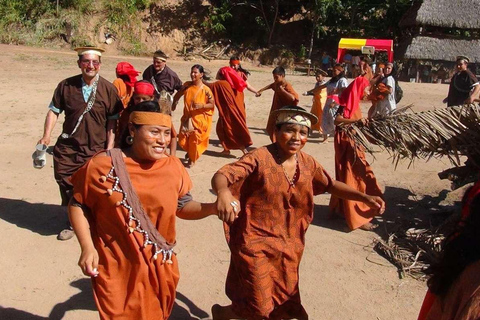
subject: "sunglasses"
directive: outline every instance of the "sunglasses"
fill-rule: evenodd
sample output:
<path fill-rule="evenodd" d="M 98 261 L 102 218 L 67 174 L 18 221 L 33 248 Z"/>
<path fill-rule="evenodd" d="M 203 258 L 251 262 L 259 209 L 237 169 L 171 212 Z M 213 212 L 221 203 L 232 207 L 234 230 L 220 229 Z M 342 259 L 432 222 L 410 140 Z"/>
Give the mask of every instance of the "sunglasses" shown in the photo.
<path fill-rule="evenodd" d="M 100 65 L 100 61 L 96 60 L 81 60 L 80 63 L 83 67 L 88 67 L 91 63 L 94 67 L 98 67 Z"/>

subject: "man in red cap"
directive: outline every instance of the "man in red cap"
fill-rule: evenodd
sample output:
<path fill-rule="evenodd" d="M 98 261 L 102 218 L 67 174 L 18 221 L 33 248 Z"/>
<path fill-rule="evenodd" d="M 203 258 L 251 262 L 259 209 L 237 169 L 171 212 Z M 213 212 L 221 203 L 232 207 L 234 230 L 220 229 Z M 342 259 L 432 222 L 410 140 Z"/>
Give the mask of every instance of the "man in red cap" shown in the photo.
<path fill-rule="evenodd" d="M 62 134 L 58 137 L 54 149 L 54 175 L 59 187 L 63 206 L 67 206 L 72 196 L 73 187 L 70 181 L 71 175 L 96 153 L 102 150 L 113 147 L 117 117 L 122 108 L 122 104 L 113 85 L 105 79 L 99 76 L 103 49 L 92 47 L 75 48 L 78 54 L 77 66 L 81 69 L 81 74 L 71 77 L 60 82 L 55 91 L 46 117 L 43 136 L 37 143 L 49 146 L 52 132 L 61 112 L 65 112 Z M 73 237 L 74 233 L 69 223 L 59 234 L 57 238 L 61 240 L 67 240 Z"/>

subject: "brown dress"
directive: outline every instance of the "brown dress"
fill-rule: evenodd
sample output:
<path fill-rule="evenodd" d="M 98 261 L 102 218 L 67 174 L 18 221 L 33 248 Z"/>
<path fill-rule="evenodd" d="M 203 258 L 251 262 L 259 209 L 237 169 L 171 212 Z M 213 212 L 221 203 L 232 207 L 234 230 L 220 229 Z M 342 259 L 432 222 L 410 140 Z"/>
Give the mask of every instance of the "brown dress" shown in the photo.
<path fill-rule="evenodd" d="M 283 91 L 281 91 L 276 83 L 273 84 L 272 88 L 275 92 L 274 95 L 271 108 L 269 114 L 273 111 L 285 106 L 292 106 L 292 105 L 296 106 L 299 102 L 299 98 L 297 92 L 293 88 L 291 84 L 287 82 L 285 86 L 285 91 L 293 95 L 295 99 L 294 101 L 291 101 L 290 97 L 286 95 Z M 272 142 L 275 142 L 274 132 L 275 124 L 275 120 L 273 117 L 269 116 L 266 128 L 266 130 Z"/>
<path fill-rule="evenodd" d="M 258 149 L 244 156 L 238 161 L 221 168 L 218 172 L 226 177 L 233 195 L 241 201 L 241 210 L 238 217 L 232 225 L 225 225 L 226 238 L 231 252 L 231 260 L 226 283 L 226 294 L 231 299 L 234 312 L 239 316 L 246 318 L 261 317 L 268 319 L 274 316 L 294 317 L 305 312 L 301 304 L 298 284 L 299 278 L 299 266 L 305 244 L 305 234 L 313 216 L 313 196 L 325 192 L 331 186 L 332 180 L 319 163 L 309 155 L 302 152 L 298 153 L 298 172 L 295 186 L 291 187 L 280 164 L 275 161 L 276 146 L 272 144 Z"/>
<path fill-rule="evenodd" d="M 86 208 L 87 215 L 94 244 L 99 256 L 98 276 L 92 279 L 95 299 L 101 319 L 167 319 L 171 312 L 174 304 L 176 288 L 179 277 L 178 264 L 174 254 L 172 258 L 173 264 L 162 263 L 162 259 L 153 260 L 153 249 L 151 245 L 143 249 L 144 237 L 138 232 L 128 233 L 129 214 L 126 208 L 115 204 L 122 199 L 122 193 L 114 192 L 110 197 L 106 190 L 112 188 L 113 180 L 109 178 L 105 183 L 100 180 L 100 176 L 106 176 L 112 167 L 111 157 L 99 155 L 93 158 L 72 176 L 75 200 Z M 132 184 L 146 213 L 161 235 L 170 243 L 175 243 L 176 233 L 175 223 L 178 199 L 183 196 L 191 189 L 192 183 L 186 171 L 177 157 L 168 157 L 149 164 L 139 164 L 129 157 L 124 159 Z"/>
<path fill-rule="evenodd" d="M 216 127 L 216 132 L 224 148 L 228 150 L 237 149 L 244 149 L 252 144 L 252 142 L 246 121 L 246 114 L 244 100 L 244 93 L 233 89 L 229 83 L 225 80 L 220 80 L 207 85 L 212 91 L 217 108 L 219 112 L 219 118 Z"/>
<path fill-rule="evenodd" d="M 335 179 L 344 183 L 358 191 L 370 195 L 383 197 L 382 193 L 372 170 L 366 159 L 364 151 L 351 140 L 343 130 L 336 129 L 334 141 L 335 157 Z M 329 206 L 331 212 L 344 216 L 347 224 L 351 230 L 356 229 L 365 224 L 371 221 L 378 211 L 369 207 L 364 203 L 357 201 L 340 199 L 332 194 Z M 361 111 L 359 107 L 350 119 L 361 119 Z"/>
<path fill-rule="evenodd" d="M 107 121 L 109 117 L 119 114 L 123 106 L 117 94 L 116 88 L 104 78 L 99 77 L 95 101 L 92 108 L 84 117 L 77 130 L 72 137 L 66 138 L 59 137 L 55 145 L 53 153 L 54 157 L 54 170 L 55 178 L 60 187 L 69 190 L 73 187 L 69 181 L 70 176 L 84 164 L 89 159 L 98 152 L 106 148 L 107 136 Z M 87 104 L 84 99 L 82 91 L 82 76 L 78 75 L 60 82 L 54 93 L 52 100 L 54 106 L 65 113 L 65 120 L 63 124 L 63 133 L 71 134 L 80 116 L 86 108 Z M 62 199 L 62 202 L 68 201 L 68 199 Z M 67 205 L 67 203 L 62 203 L 62 205 Z"/>

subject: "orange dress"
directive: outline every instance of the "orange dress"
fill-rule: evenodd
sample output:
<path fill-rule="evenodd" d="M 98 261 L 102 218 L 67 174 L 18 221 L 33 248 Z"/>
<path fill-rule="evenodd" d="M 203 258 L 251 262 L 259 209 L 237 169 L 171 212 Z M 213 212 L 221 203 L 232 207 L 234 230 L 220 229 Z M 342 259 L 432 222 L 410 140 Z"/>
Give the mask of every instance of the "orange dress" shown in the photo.
<path fill-rule="evenodd" d="M 313 95 L 313 104 L 311 109 L 311 113 L 318 117 L 318 121 L 314 126 L 313 124 L 311 130 L 315 130 L 320 132 L 322 132 L 321 123 L 322 125 L 323 111 L 323 107 L 325 104 L 327 99 L 326 88 L 324 88 L 318 93 Z M 319 84 L 320 85 L 324 83 Z"/>
<path fill-rule="evenodd" d="M 219 118 L 216 127 L 216 132 L 223 146 L 227 150 L 240 149 L 244 149 L 252 144 L 252 142 L 246 120 L 246 114 L 244 100 L 244 93 L 233 89 L 229 83 L 225 80 L 220 80 L 208 85 L 213 93 L 216 105 L 219 112 Z"/>
<path fill-rule="evenodd" d="M 335 157 L 335 179 L 342 182 L 359 191 L 370 195 L 383 197 L 382 193 L 372 170 L 366 159 L 364 151 L 359 147 L 348 137 L 344 131 L 336 129 L 334 141 Z M 330 199 L 329 207 L 331 212 L 344 216 L 349 228 L 353 230 L 371 221 L 378 211 L 371 208 L 362 202 L 350 200 L 345 200 L 332 195 Z M 358 107 L 357 110 L 351 115 L 351 119 L 361 119 L 361 111 Z"/>
<path fill-rule="evenodd" d="M 181 119 L 181 123 L 190 116 L 194 128 L 194 132 L 186 135 L 180 129 L 178 135 L 178 143 L 187 153 L 191 162 L 196 162 L 200 156 L 208 147 L 210 134 L 212 126 L 212 117 L 215 109 L 193 109 L 193 105 L 196 103 L 206 104 L 213 96 L 212 91 L 207 86 L 203 85 L 199 87 L 192 85 L 185 90 L 184 99 L 184 106 L 183 115 Z"/>
<path fill-rule="evenodd" d="M 290 106 L 294 105 L 294 106 L 298 105 L 299 101 L 299 97 L 297 93 L 293 88 L 291 84 L 287 82 L 285 86 L 285 91 L 293 95 L 295 99 L 294 101 L 291 101 L 290 97 L 286 95 L 283 91 L 280 90 L 278 85 L 274 83 L 272 87 L 275 93 L 273 99 L 271 108 L 269 114 L 273 111 L 285 106 Z M 275 120 L 273 117 L 269 116 L 267 123 L 266 130 L 272 142 L 275 142 L 274 132 L 275 124 Z"/>
<path fill-rule="evenodd" d="M 113 82 L 113 84 L 116 88 L 121 101 L 125 110 L 127 107 L 130 101 L 134 91 L 134 87 L 127 86 L 123 80 L 119 78 L 116 78 Z"/>
<path fill-rule="evenodd" d="M 174 305 L 176 289 L 179 278 L 178 264 L 174 254 L 172 258 L 173 264 L 162 263 L 162 259 L 153 260 L 153 249 L 151 245 L 143 248 L 144 236 L 138 232 L 128 233 L 129 214 L 126 208 L 115 204 L 122 199 L 122 193 L 114 191 L 111 196 L 105 191 L 113 187 L 113 180 L 109 178 L 105 183 L 99 178 L 108 174 L 112 167 L 112 162 L 110 156 L 95 156 L 72 176 L 75 200 L 85 207 L 94 245 L 99 255 L 98 277 L 92 278 L 95 299 L 101 319 L 167 319 Z M 177 157 L 166 157 L 147 165 L 138 163 L 130 158 L 124 158 L 125 164 L 134 188 L 146 213 L 161 235 L 170 243 L 175 243 L 176 233 L 175 223 L 178 199 L 186 194 L 191 188 L 192 184 L 188 174 Z"/>
<path fill-rule="evenodd" d="M 313 196 L 327 191 L 333 181 L 319 163 L 311 156 L 302 152 L 298 152 L 298 173 L 294 187 L 291 187 L 280 164 L 275 161 L 276 146 L 272 144 L 255 150 L 245 155 L 238 161 L 222 167 L 218 172 L 226 177 L 233 195 L 240 200 L 241 208 L 238 218 L 230 225 L 224 224 L 227 242 L 231 252 L 231 259 L 226 284 L 226 294 L 231 299 L 234 312 L 240 317 L 249 319 L 294 318 L 305 312 L 301 304 L 299 288 L 299 266 L 305 244 L 305 233 L 313 218 Z"/>

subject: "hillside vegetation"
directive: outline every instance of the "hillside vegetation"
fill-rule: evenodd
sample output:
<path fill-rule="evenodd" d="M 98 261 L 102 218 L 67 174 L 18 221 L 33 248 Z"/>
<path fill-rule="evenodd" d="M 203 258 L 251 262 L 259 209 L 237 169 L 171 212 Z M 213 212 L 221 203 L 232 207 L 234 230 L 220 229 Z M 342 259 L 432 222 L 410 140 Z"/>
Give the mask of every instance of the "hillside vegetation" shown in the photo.
<path fill-rule="evenodd" d="M 276 55 L 291 59 L 318 56 L 322 50 L 334 53 L 339 37 L 399 38 L 398 21 L 411 4 L 411 0 L 260 0 L 98 0 L 0 0 L 0 42 L 4 43 L 51 47 L 72 47 L 84 45 L 98 45 L 111 38 L 111 46 L 125 54 L 136 55 L 148 54 L 157 49 L 161 49 L 172 55 L 187 55 L 192 52 L 198 52 L 215 42 L 224 48 L 228 43 L 228 50 L 222 53 L 237 52 L 253 56 L 262 60 L 258 52 L 267 49 L 271 53 L 265 57 Z M 268 64 L 272 59 L 262 59 Z"/>

